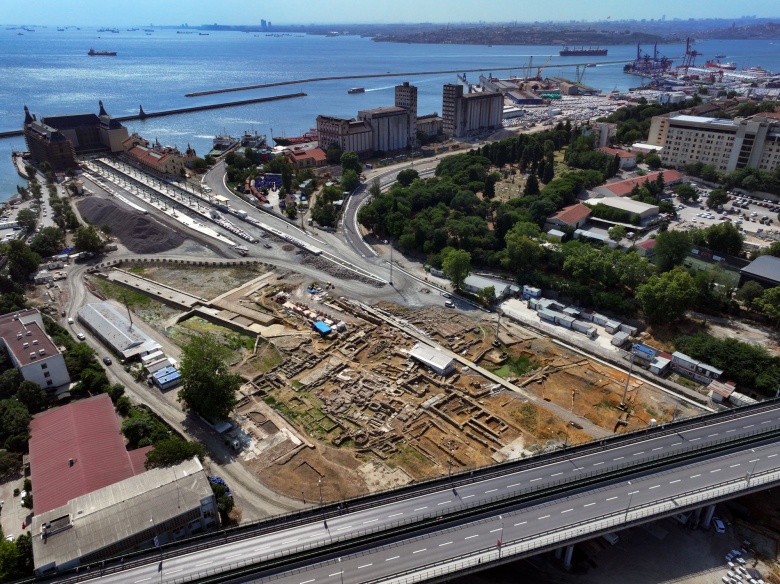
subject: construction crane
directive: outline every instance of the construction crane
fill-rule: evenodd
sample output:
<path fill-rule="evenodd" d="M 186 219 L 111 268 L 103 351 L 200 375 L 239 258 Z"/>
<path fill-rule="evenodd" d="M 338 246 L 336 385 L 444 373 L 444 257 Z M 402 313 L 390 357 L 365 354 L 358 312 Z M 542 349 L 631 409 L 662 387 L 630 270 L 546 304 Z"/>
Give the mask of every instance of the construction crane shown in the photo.
<path fill-rule="evenodd" d="M 552 56 L 549 56 L 547 60 L 542 66 L 538 67 L 537 72 L 535 79 L 537 79 L 541 80 L 541 74 L 542 72 L 550 62 L 552 60 Z"/>
<path fill-rule="evenodd" d="M 580 85 L 582 84 L 583 80 L 587 67 L 587 65 L 582 65 L 578 64 L 577 66 L 576 64 L 575 82 Z"/>

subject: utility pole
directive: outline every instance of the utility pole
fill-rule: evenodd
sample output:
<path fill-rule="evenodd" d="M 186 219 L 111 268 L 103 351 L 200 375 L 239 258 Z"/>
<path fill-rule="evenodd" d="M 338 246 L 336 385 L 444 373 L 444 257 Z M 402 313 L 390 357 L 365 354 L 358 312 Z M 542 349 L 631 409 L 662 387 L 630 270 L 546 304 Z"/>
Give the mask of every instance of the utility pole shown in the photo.
<path fill-rule="evenodd" d="M 629 353 L 629 357 L 630 363 L 628 375 L 625 386 L 622 398 L 619 407 L 622 409 L 626 409 L 626 398 L 629 385 L 630 379 L 633 369 L 633 364 L 634 364 L 632 352 L 630 348 Z"/>
<path fill-rule="evenodd" d="M 393 246 L 391 240 L 390 243 L 390 276 L 389 283 L 392 287 L 393 283 L 392 281 L 393 277 Z"/>

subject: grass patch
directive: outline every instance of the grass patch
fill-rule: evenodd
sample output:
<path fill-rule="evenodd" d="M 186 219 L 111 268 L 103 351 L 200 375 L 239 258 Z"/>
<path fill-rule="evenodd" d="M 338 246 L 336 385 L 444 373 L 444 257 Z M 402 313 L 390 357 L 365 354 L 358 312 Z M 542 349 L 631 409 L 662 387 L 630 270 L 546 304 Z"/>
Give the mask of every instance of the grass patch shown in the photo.
<path fill-rule="evenodd" d="M 142 266 L 134 266 L 126 270 L 129 272 L 138 275 L 142 275 L 146 273 L 146 268 Z"/>
<path fill-rule="evenodd" d="M 511 357 L 499 368 L 492 372 L 504 378 L 512 376 L 520 376 L 538 367 L 525 355 L 522 355 L 518 357 Z"/>
<path fill-rule="evenodd" d="M 281 356 L 275 347 L 269 343 L 260 342 L 264 345 L 257 356 L 251 361 L 252 366 L 257 370 L 264 373 L 270 371 L 282 362 Z"/>
<path fill-rule="evenodd" d="M 101 278 L 93 278 L 92 281 L 95 285 L 106 297 L 118 300 L 129 305 L 132 308 L 151 308 L 159 306 L 160 303 L 144 294 Z"/>
<path fill-rule="evenodd" d="M 421 471 L 420 467 L 429 465 L 430 463 L 426 458 L 415 449 L 406 444 L 397 444 L 397 452 L 386 460 L 387 465 L 391 468 L 395 468 L 399 466 L 405 467 L 414 475 L 419 476 Z"/>
<path fill-rule="evenodd" d="M 292 387 L 296 390 L 302 389 L 303 385 L 300 381 L 296 380 L 292 380 L 290 383 Z"/>
<path fill-rule="evenodd" d="M 535 433 L 538 425 L 538 407 L 531 403 L 525 403 L 511 412 L 511 416 L 516 420 L 520 427 L 531 433 Z"/>

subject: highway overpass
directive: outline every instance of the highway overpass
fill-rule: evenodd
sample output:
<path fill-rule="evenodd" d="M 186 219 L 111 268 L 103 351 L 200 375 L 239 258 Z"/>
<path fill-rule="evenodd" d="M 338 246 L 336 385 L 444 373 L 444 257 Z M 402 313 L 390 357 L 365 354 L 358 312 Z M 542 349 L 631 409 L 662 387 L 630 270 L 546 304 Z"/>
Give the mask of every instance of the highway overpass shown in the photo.
<path fill-rule="evenodd" d="M 552 455 L 415 486 L 350 502 L 346 509 L 332 505 L 303 516 L 292 516 L 177 549 L 163 550 L 162 559 L 154 554 L 120 564 L 108 562 L 100 581 L 140 584 L 144 582 L 254 582 L 277 581 L 291 584 L 434 581 L 563 546 L 603 533 L 766 488 L 780 482 L 780 404 L 773 402 L 738 411 L 709 416 L 589 444 Z"/>

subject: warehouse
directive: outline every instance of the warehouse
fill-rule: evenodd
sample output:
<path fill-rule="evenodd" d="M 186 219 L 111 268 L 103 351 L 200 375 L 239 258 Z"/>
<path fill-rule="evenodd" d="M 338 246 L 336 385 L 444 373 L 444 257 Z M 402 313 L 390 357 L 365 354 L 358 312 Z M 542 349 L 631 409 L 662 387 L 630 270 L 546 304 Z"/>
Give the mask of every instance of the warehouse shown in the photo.
<path fill-rule="evenodd" d="M 739 284 L 740 288 L 746 281 L 755 281 L 766 288 L 770 288 L 780 286 L 780 258 L 769 255 L 762 255 L 740 270 L 740 279 Z"/>
<path fill-rule="evenodd" d="M 596 201 L 589 201 L 590 206 L 599 205 L 604 205 L 614 209 L 618 209 L 629 213 L 638 216 L 643 223 L 659 214 L 659 207 L 656 205 L 652 205 L 626 198 L 611 197 L 607 197 Z M 594 216 L 592 220 L 597 220 Z"/>
<path fill-rule="evenodd" d="M 78 312 L 78 320 L 104 343 L 111 351 L 125 359 L 140 357 L 158 350 L 161 348 L 159 344 L 151 339 L 107 302 L 84 305 Z"/>
<path fill-rule="evenodd" d="M 414 358 L 422 364 L 427 366 L 440 375 L 446 375 L 453 371 L 455 367 L 453 359 L 448 356 L 444 353 L 440 351 L 422 343 L 417 343 L 409 352 L 410 357 Z"/>

